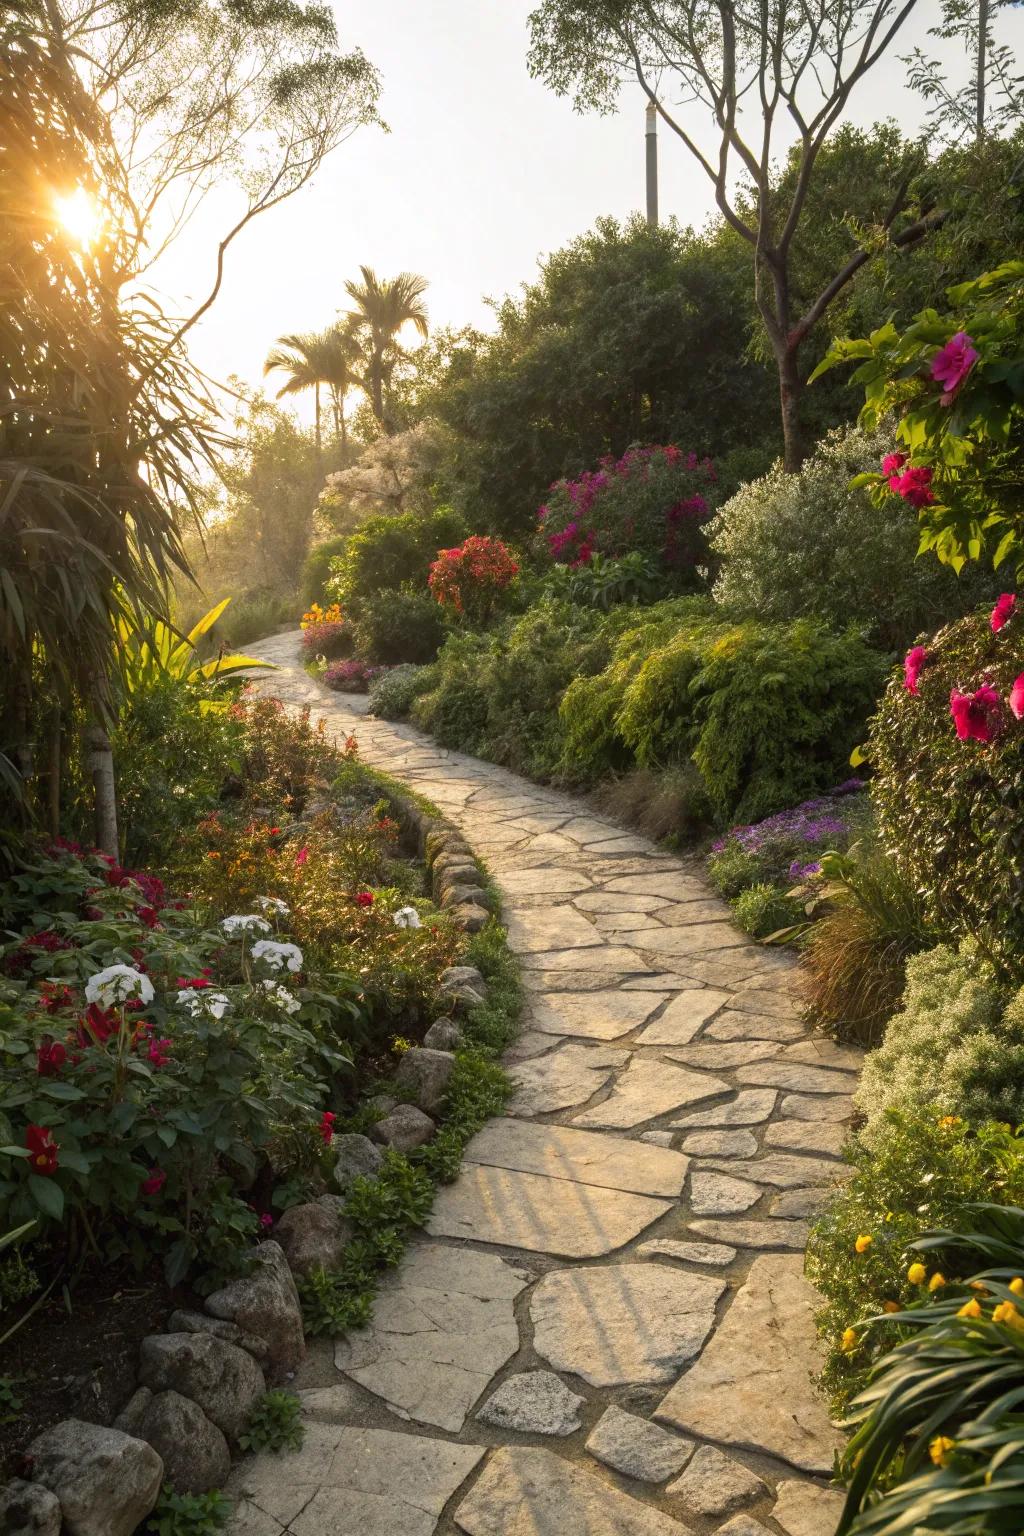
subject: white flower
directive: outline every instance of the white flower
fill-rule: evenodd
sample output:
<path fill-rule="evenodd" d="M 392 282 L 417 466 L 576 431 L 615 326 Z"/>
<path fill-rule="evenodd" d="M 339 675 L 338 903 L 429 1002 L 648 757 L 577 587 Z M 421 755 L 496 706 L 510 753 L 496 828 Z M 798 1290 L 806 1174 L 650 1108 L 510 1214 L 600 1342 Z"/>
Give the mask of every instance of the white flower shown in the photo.
<path fill-rule="evenodd" d="M 247 932 L 251 931 L 269 933 L 272 925 L 263 918 L 255 914 L 247 915 L 234 915 L 224 918 L 220 925 L 223 931 L 229 936 L 238 931 Z"/>
<path fill-rule="evenodd" d="M 301 1003 L 285 986 L 274 980 L 262 980 L 258 984 L 269 1000 L 289 1014 L 293 1014 L 299 1011 Z"/>
<path fill-rule="evenodd" d="M 122 964 L 115 964 L 96 973 L 86 981 L 85 996 L 87 1002 L 107 1009 L 138 997 L 145 1005 L 154 998 L 154 988 L 148 977 L 132 967 Z"/>
<path fill-rule="evenodd" d="M 301 970 L 303 961 L 302 952 L 295 944 L 268 940 L 260 940 L 252 946 L 252 955 L 254 960 L 263 960 L 273 970 L 278 971 L 286 969 L 294 974 Z"/>
<path fill-rule="evenodd" d="M 289 916 L 290 908 L 283 900 L 270 896 L 261 896 L 256 898 L 256 903 L 264 913 L 272 913 L 282 916 Z"/>
<path fill-rule="evenodd" d="M 230 1001 L 226 994 L 206 989 L 183 989 L 177 993 L 177 1003 L 188 1009 L 194 1018 L 205 1012 L 217 1019 L 221 1019 L 230 1007 Z"/>
<path fill-rule="evenodd" d="M 395 927 L 414 929 L 422 927 L 420 916 L 414 907 L 407 906 L 394 911 L 393 920 Z"/>

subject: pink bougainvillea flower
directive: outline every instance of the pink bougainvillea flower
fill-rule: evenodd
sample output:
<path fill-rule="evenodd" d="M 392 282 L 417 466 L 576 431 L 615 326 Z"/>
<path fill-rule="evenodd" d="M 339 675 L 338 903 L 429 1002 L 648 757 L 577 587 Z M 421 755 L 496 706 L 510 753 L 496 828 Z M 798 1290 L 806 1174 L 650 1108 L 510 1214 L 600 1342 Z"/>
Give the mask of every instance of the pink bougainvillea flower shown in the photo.
<path fill-rule="evenodd" d="M 163 1068 L 170 1062 L 171 1058 L 169 1052 L 172 1042 L 168 1037 L 150 1041 L 147 1054 L 150 1062 L 155 1068 Z"/>
<path fill-rule="evenodd" d="M 992 740 L 999 723 L 1000 699 L 998 691 L 992 685 L 984 685 L 972 693 L 966 693 L 954 688 L 950 695 L 950 712 L 954 721 L 958 738 L 963 741 L 971 739 L 986 743 Z"/>
<path fill-rule="evenodd" d="M 274 1220 L 273 1216 L 268 1212 L 263 1212 L 259 1218 L 259 1225 L 264 1231 L 268 1230 L 273 1226 Z"/>
<path fill-rule="evenodd" d="M 979 358 L 971 337 L 961 330 L 936 354 L 932 361 L 931 370 L 932 378 L 943 386 L 942 404 L 949 404 Z"/>
<path fill-rule="evenodd" d="M 1014 613 L 1016 602 L 1016 594 L 1005 593 L 1000 595 L 991 613 L 990 621 L 992 632 L 997 633 L 1005 626 Z"/>
<path fill-rule="evenodd" d="M 167 1176 L 166 1172 L 158 1167 L 154 1167 L 150 1171 L 149 1176 L 141 1183 L 140 1190 L 143 1195 L 148 1197 L 158 1194 L 166 1182 Z"/>
<path fill-rule="evenodd" d="M 884 457 L 882 461 L 882 473 L 889 479 L 890 487 L 894 489 L 893 482 L 907 461 L 907 454 L 897 451 Z"/>
<path fill-rule="evenodd" d="M 907 654 L 904 660 L 904 686 L 906 691 L 913 696 L 917 696 L 919 692 L 918 684 L 919 678 L 927 657 L 927 652 L 925 647 L 919 645 L 912 648 Z"/>
<path fill-rule="evenodd" d="M 59 1145 L 54 1139 L 51 1130 L 47 1127 L 31 1124 L 26 1126 L 25 1145 L 29 1153 L 29 1162 L 34 1172 L 43 1176 L 51 1176 L 57 1171 Z"/>
<path fill-rule="evenodd" d="M 1008 697 L 1009 708 L 1016 719 L 1021 720 L 1024 716 L 1024 672 L 1015 679 Z"/>
<path fill-rule="evenodd" d="M 355 898 L 357 904 L 362 907 L 367 908 L 373 904 L 374 898 L 372 892 L 366 891 L 360 891 Z"/>
<path fill-rule="evenodd" d="M 914 506 L 919 509 L 934 503 L 935 496 L 931 488 L 933 470 L 928 466 L 917 466 L 907 469 L 897 477 L 889 477 L 890 489 Z"/>
<path fill-rule="evenodd" d="M 325 1145 L 330 1145 L 334 1135 L 334 1131 L 333 1127 L 337 1116 L 332 1112 L 326 1111 L 322 1114 L 319 1128 L 320 1134 Z"/>

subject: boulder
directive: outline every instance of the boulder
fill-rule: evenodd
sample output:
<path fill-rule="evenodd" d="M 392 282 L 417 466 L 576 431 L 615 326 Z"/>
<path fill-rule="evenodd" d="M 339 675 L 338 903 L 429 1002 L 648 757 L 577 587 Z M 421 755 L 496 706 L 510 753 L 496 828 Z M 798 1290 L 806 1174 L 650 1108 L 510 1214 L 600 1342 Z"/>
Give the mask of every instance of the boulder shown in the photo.
<path fill-rule="evenodd" d="M 304 1277 L 315 1269 L 333 1270 L 339 1265 L 343 1251 L 352 1234 L 350 1224 L 342 1217 L 343 1202 L 337 1196 L 329 1198 L 338 1203 L 334 1205 L 318 1200 L 289 1207 L 276 1223 L 275 1236 L 284 1253 L 293 1275 Z"/>
<path fill-rule="evenodd" d="M 231 1460 L 229 1447 L 224 1434 L 207 1416 L 196 1402 L 172 1390 L 155 1393 L 144 1387 L 138 1390 L 116 1421 L 116 1427 L 150 1443 L 163 1460 L 165 1478 L 178 1493 L 200 1494 L 223 1485 L 230 1471 Z"/>
<path fill-rule="evenodd" d="M 380 1150 L 368 1137 L 357 1134 L 339 1134 L 334 1137 L 332 1148 L 334 1156 L 334 1184 L 343 1194 L 357 1177 L 375 1178 L 382 1167 L 383 1156 Z"/>
<path fill-rule="evenodd" d="M 305 1346 L 301 1310 L 295 1283 L 283 1250 L 275 1240 L 259 1244 L 252 1254 L 252 1270 L 206 1298 L 206 1310 L 213 1316 L 231 1321 L 247 1332 L 254 1333 L 267 1340 L 270 1351 L 268 1374 L 272 1382 L 279 1382 L 295 1371 L 305 1354 Z"/>
<path fill-rule="evenodd" d="M 423 1042 L 425 1047 L 441 1051 L 454 1051 L 464 1044 L 464 1036 L 458 1025 L 448 1017 L 441 1017 L 434 1021 L 424 1035 Z"/>
<path fill-rule="evenodd" d="M 440 904 L 443 909 L 448 910 L 467 902 L 477 906 L 486 907 L 490 905 L 489 899 L 483 888 L 474 884 L 455 883 L 447 886 L 440 898 Z"/>
<path fill-rule="evenodd" d="M 429 1113 L 436 1112 L 443 1102 L 455 1062 L 454 1055 L 446 1051 L 422 1047 L 412 1047 L 403 1054 L 394 1078 L 395 1084 L 403 1090 L 412 1092 L 420 1108 Z"/>
<path fill-rule="evenodd" d="M 166 1327 L 167 1333 L 186 1332 L 210 1334 L 247 1351 L 262 1366 L 268 1364 L 270 1349 L 266 1339 L 245 1332 L 233 1323 L 210 1317 L 205 1314 L 186 1310 L 176 1310 L 169 1317 Z"/>
<path fill-rule="evenodd" d="M 267 1389 L 263 1373 L 249 1354 L 234 1345 L 205 1333 L 178 1333 L 149 1336 L 143 1341 L 140 1352 L 139 1380 L 155 1392 L 172 1391 L 192 1399 L 231 1442 L 235 1441 L 247 1424 L 254 1406 Z"/>
<path fill-rule="evenodd" d="M 424 1144 L 432 1138 L 435 1129 L 434 1122 L 424 1113 L 413 1105 L 401 1104 L 373 1126 L 371 1133 L 376 1141 L 404 1153 Z"/>
<path fill-rule="evenodd" d="M 0 1536 L 59 1536 L 62 1520 L 61 1504 L 55 1494 L 40 1484 L 15 1479 L 0 1489 Z"/>
<path fill-rule="evenodd" d="M 472 902 L 466 901 L 449 909 L 449 914 L 460 928 L 467 933 L 475 933 L 480 931 L 486 924 L 489 918 L 489 914 L 486 909 Z M 471 1006 L 468 999 L 463 999 Z"/>
<path fill-rule="evenodd" d="M 33 1479 L 57 1497 L 68 1536 L 129 1536 L 154 1508 L 162 1483 L 164 1469 L 160 1454 L 146 1442 L 116 1430 L 69 1418 L 51 1427 L 30 1444 L 26 1453 L 31 1460 Z"/>
<path fill-rule="evenodd" d="M 445 969 L 440 976 L 440 991 L 449 998 L 472 1006 L 486 1000 L 487 986 L 479 970 L 470 966 L 453 966 Z"/>

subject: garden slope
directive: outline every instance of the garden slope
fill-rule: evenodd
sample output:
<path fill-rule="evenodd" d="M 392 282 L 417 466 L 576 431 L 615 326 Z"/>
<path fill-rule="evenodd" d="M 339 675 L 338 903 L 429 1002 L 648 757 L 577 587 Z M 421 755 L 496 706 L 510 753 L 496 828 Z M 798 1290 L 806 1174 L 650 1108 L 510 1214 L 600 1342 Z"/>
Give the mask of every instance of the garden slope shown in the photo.
<path fill-rule="evenodd" d="M 716 1530 L 829 1534 L 842 1501 L 823 1487 L 839 1440 L 814 1389 L 813 1296 L 801 1273 L 808 1218 L 835 1177 L 859 1058 L 807 1033 L 794 1000 L 795 959 L 747 941 L 690 864 L 592 814 L 584 804 L 480 761 L 439 749 L 413 729 L 366 718 L 365 701 L 328 694 L 302 670 L 295 634 L 254 648 L 280 670 L 259 675 L 255 686 L 294 708 L 310 703 L 340 737 L 356 731 L 362 756 L 435 801 L 489 863 L 527 991 L 525 1030 L 506 1058 L 517 1088 L 506 1113 L 471 1142 L 461 1179 L 440 1193 L 426 1235 L 380 1292 L 372 1325 L 339 1341 L 299 1378 L 308 1425 L 302 1451 L 246 1461 L 234 1473 L 235 1535 L 427 1536 L 461 1531 L 473 1536 L 674 1536 Z"/>

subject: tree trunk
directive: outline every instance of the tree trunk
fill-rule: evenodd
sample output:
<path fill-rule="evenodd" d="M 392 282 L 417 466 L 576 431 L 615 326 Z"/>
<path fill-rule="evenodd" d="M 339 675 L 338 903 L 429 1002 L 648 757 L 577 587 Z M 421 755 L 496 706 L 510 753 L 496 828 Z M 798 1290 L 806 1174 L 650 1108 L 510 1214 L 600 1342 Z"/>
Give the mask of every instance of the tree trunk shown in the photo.
<path fill-rule="evenodd" d="M 319 468 L 322 455 L 321 422 L 321 409 L 320 384 L 318 380 L 314 385 L 315 395 L 315 449 L 317 464 Z"/>
<path fill-rule="evenodd" d="M 976 87 L 976 138 L 980 142 L 984 135 L 987 50 L 987 28 L 989 12 L 989 0 L 979 0 L 978 17 L 978 41 Z"/>
<path fill-rule="evenodd" d="M 62 757 L 62 712 L 59 704 L 54 707 L 51 723 L 49 743 L 48 758 L 47 811 L 48 830 L 52 839 L 56 839 L 60 833 L 60 824 L 61 786 L 60 781 Z"/>
<path fill-rule="evenodd" d="M 385 424 L 383 393 L 383 375 L 379 360 L 374 358 L 371 371 L 371 405 L 374 416 L 380 427 L 384 430 Z"/>
<path fill-rule="evenodd" d="M 803 464 L 806 454 L 800 409 L 804 385 L 798 369 L 796 350 L 788 347 L 777 358 L 780 393 L 780 408 L 783 431 L 784 447 L 783 462 L 786 473 L 797 473 Z"/>
<path fill-rule="evenodd" d="M 113 757 L 110 740 L 106 729 L 96 718 L 86 726 L 84 735 L 87 768 L 92 778 L 94 789 L 94 836 L 96 845 L 100 850 L 116 859 L 119 855 L 118 825 Z"/>

